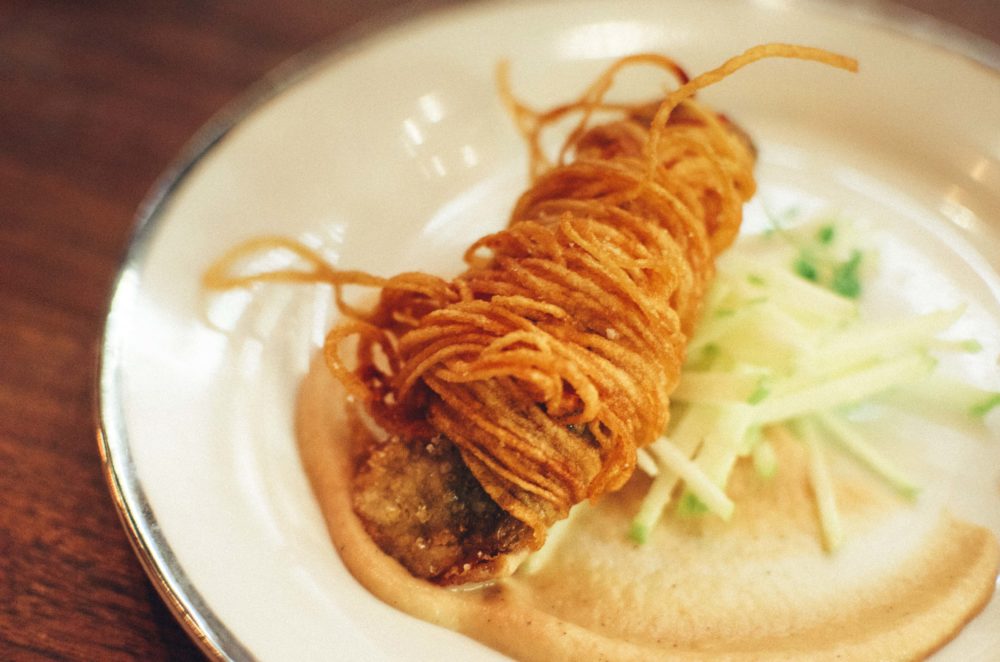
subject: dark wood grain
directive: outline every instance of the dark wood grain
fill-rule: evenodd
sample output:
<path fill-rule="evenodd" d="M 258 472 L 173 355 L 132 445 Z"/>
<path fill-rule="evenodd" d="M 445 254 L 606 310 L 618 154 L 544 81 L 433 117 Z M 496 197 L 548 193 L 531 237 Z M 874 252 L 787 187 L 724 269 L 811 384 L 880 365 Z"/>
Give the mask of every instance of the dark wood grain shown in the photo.
<path fill-rule="evenodd" d="M 284 0 L 213 3 L 190 0 L 169 2 L 87 1 L 17 2 L 0 3 L 0 660 L 200 660 L 200 655 L 157 596 L 132 553 L 102 478 L 92 419 L 95 357 L 109 289 L 129 238 L 135 210 L 162 171 L 202 124 L 259 78 L 296 53 L 393 9 L 391 1 Z M 1000 42 L 1000 4 L 990 0 L 948 3 L 940 0 L 907 0 L 908 5 L 943 16 L 985 37 Z"/>

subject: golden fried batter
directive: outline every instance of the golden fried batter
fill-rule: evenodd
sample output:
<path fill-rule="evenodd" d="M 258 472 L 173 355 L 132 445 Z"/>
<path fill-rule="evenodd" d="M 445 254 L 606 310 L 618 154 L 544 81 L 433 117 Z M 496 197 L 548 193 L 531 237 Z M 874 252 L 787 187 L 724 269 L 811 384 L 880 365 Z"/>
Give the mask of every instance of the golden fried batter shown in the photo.
<path fill-rule="evenodd" d="M 667 425 L 670 392 L 677 386 L 686 343 L 714 270 L 714 258 L 733 241 L 739 230 L 743 203 L 754 193 L 754 147 L 728 120 L 692 99 L 696 91 L 759 59 L 773 56 L 812 59 L 852 70 L 854 61 L 816 49 L 773 44 L 753 48 L 691 81 L 671 59 L 650 53 L 626 57 L 611 65 L 577 101 L 540 113 L 527 108 L 504 89 L 504 98 L 531 151 L 533 182 L 516 203 L 508 228 L 476 241 L 466 252 L 467 271 L 450 280 L 415 272 L 385 279 L 331 267 L 306 248 L 287 241 L 263 239 L 297 252 L 310 263 L 311 271 L 283 271 L 241 278 L 228 273 L 240 256 L 261 246 L 260 241 L 235 249 L 205 275 L 208 287 L 231 287 L 265 279 L 329 282 L 336 288 L 339 307 L 353 319 L 331 330 L 325 343 L 325 359 L 331 371 L 395 442 L 372 449 L 355 473 L 355 508 L 375 540 L 419 577 L 444 582 L 473 580 L 507 568 L 510 555 L 542 546 L 548 526 L 565 517 L 574 504 L 619 489 L 634 472 L 637 449 L 652 442 Z M 605 102 L 605 96 L 621 68 L 649 64 L 673 74 L 680 86 L 657 103 L 626 105 Z M 381 298 L 369 314 L 345 306 L 339 291 L 347 283 L 381 287 Z M 575 114 L 579 118 L 554 163 L 544 156 L 541 133 Z M 349 358 L 342 350 L 349 337 L 358 341 Z"/>
<path fill-rule="evenodd" d="M 457 449 L 445 438 L 438 436 L 428 440 L 400 440 L 397 436 L 374 444 L 358 461 L 353 483 L 353 504 L 367 531 L 379 547 L 395 558 L 414 575 L 443 585 L 479 581 L 505 574 L 527 550 L 531 540 L 530 530 L 496 505 L 483 490 L 462 461 Z"/>

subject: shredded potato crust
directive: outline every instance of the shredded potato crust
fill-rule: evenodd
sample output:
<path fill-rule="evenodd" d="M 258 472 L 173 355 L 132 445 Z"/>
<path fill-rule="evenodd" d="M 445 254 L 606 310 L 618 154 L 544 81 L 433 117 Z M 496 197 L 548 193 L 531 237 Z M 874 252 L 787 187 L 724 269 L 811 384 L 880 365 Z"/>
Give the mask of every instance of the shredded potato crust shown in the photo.
<path fill-rule="evenodd" d="M 655 440 L 668 423 L 670 394 L 677 385 L 686 344 L 714 271 L 714 258 L 732 242 L 740 229 L 742 204 L 755 192 L 753 144 L 730 122 L 693 99 L 696 91 L 763 57 L 789 57 L 814 60 L 853 71 L 854 61 L 816 49 L 772 43 L 749 50 L 691 81 L 671 59 L 651 53 L 626 57 L 612 65 L 575 101 L 543 112 L 533 111 L 510 94 L 506 66 L 499 69 L 501 94 L 530 150 L 532 184 L 516 203 L 507 228 L 474 242 L 465 255 L 467 269 L 451 281 L 418 272 L 386 278 L 331 267 L 315 252 L 293 241 L 268 236 L 234 248 L 205 274 L 206 287 L 221 289 L 267 280 L 331 283 L 347 320 L 328 333 L 324 357 L 332 373 L 363 401 L 379 426 L 404 439 L 448 437 L 492 500 L 533 530 L 537 548 L 550 524 L 565 517 L 573 504 L 620 488 L 634 472 L 637 450 Z M 648 64 L 670 73 L 679 85 L 660 102 L 628 105 L 606 103 L 604 97 L 622 68 Z M 294 251 L 310 268 L 236 276 L 238 263 L 250 254 L 277 247 Z M 571 115 L 579 118 L 554 160 L 543 154 L 541 134 Z M 353 310 L 341 297 L 345 285 L 381 287 L 380 299 L 371 311 Z M 345 358 L 343 348 L 348 338 L 357 338 L 357 352 Z M 615 113 L 618 118 L 592 127 L 594 117 Z"/>

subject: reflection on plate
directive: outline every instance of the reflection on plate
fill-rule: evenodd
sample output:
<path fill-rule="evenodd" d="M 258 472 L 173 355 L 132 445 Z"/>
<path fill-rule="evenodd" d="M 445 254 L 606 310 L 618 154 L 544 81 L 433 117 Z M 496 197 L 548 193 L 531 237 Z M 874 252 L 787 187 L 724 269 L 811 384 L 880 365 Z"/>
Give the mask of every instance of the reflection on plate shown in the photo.
<path fill-rule="evenodd" d="M 295 78 L 256 97 L 209 129 L 144 210 L 141 227 L 115 290 L 103 348 L 100 391 L 102 446 L 115 496 L 144 563 L 187 628 L 216 656 L 235 659 L 503 659 L 474 642 L 395 612 L 372 597 L 346 573 L 327 536 L 296 454 L 291 415 L 296 388 L 331 319 L 328 291 L 272 286 L 253 297 L 236 293 L 208 301 L 199 290 L 199 274 L 225 249 L 250 236 L 278 233 L 312 243 L 338 264 L 390 275 L 411 268 L 454 273 L 465 245 L 501 224 L 524 181 L 526 157 L 495 93 L 492 73 L 497 60 L 509 58 L 517 93 L 538 106 L 568 98 L 589 81 L 603 62 L 637 49 L 667 52 L 696 73 L 757 42 L 790 40 L 847 52 L 861 59 L 862 73 L 839 86 L 820 84 L 814 70 L 773 61 L 742 72 L 703 96 L 750 130 L 761 149 L 760 194 L 748 210 L 749 223 L 760 222 L 766 207 L 832 208 L 879 229 L 899 270 L 901 310 L 921 310 L 966 300 L 989 357 L 1000 354 L 1000 124 L 1000 75 L 979 63 L 868 18 L 841 15 L 822 5 L 683 1 L 653 3 L 619 2 L 500 3 L 432 13 L 372 34 L 305 66 Z M 973 446 L 950 479 L 949 505 L 958 515 L 1000 531 L 998 445 Z M 939 655 L 943 659 L 980 659 L 1000 643 L 1000 604 L 996 601 Z M 996 363 L 981 358 L 958 367 L 983 386 L 1000 387 Z"/>

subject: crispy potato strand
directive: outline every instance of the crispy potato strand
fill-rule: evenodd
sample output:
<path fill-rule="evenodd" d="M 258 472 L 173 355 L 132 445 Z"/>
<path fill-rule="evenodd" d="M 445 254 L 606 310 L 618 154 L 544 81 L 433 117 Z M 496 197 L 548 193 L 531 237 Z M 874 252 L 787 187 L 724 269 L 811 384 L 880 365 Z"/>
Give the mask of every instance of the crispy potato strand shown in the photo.
<path fill-rule="evenodd" d="M 502 97 L 530 148 L 532 184 L 516 203 L 507 228 L 476 241 L 466 252 L 467 270 L 450 281 L 417 272 L 384 279 L 331 267 L 312 252 L 275 239 L 273 244 L 294 251 L 311 266 L 308 272 L 283 271 L 246 277 L 230 276 L 239 260 L 261 248 L 260 242 L 237 248 L 206 273 L 206 286 L 220 288 L 245 285 L 250 280 L 307 280 L 333 283 L 342 309 L 354 318 L 331 331 L 324 354 L 331 370 L 367 406 L 378 424 L 402 438 L 448 437 L 490 498 L 533 530 L 537 547 L 551 523 L 566 516 L 572 504 L 620 488 L 633 473 L 637 449 L 653 441 L 667 424 L 670 395 L 678 381 L 686 343 L 714 270 L 714 258 L 733 241 L 739 230 L 743 203 L 754 193 L 754 149 L 746 137 L 726 119 L 693 100 L 694 93 L 758 59 L 777 56 L 810 59 L 852 70 L 852 60 L 815 49 L 771 43 L 755 48 L 692 80 L 670 58 L 648 54 L 627 57 L 610 66 L 576 101 L 542 112 L 532 111 L 510 94 L 505 66 L 498 71 Z M 632 105 L 606 103 L 604 97 L 622 68 L 653 65 L 670 73 L 680 85 L 661 102 Z M 339 290 L 348 283 L 382 288 L 375 309 L 363 314 L 344 307 Z M 542 132 L 575 113 L 579 118 L 554 161 L 547 158 L 541 146 Z M 343 356 L 344 340 L 357 338 L 357 348 L 349 359 Z"/>

